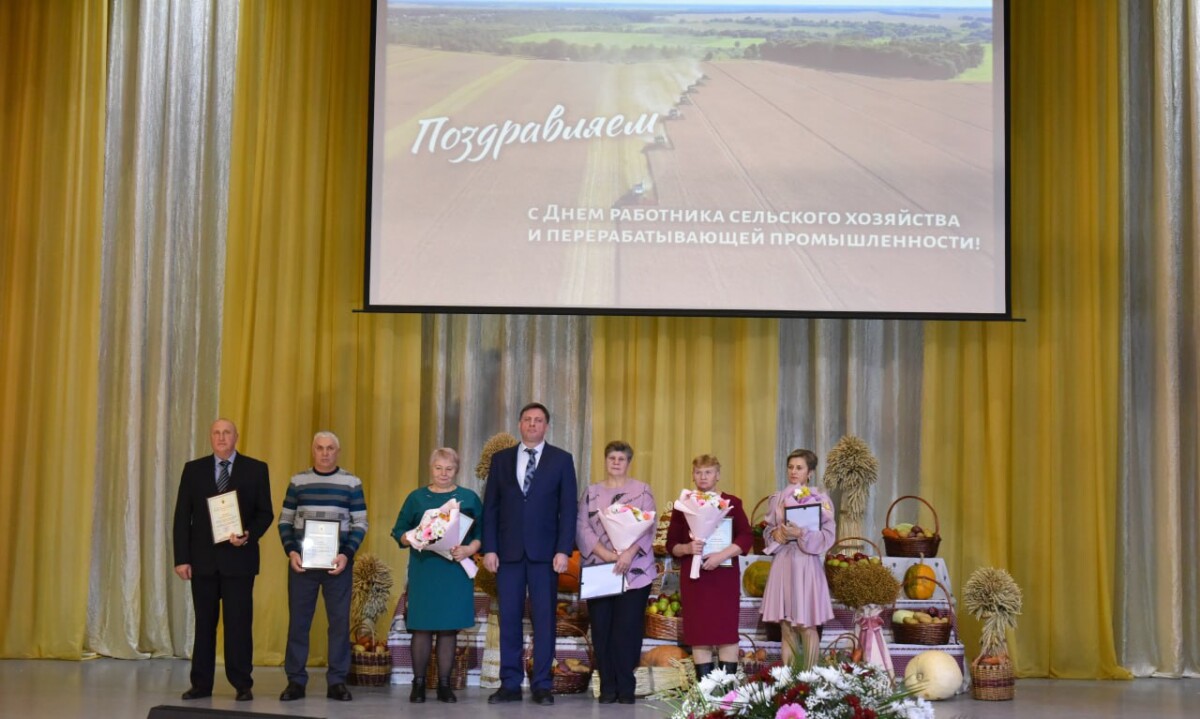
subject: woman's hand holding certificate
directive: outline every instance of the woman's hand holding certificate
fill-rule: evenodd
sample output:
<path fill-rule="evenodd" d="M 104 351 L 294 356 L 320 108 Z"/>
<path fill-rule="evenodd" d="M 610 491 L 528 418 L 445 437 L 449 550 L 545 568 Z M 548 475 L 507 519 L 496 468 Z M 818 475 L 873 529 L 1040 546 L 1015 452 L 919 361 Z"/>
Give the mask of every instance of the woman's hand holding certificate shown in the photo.
<path fill-rule="evenodd" d="M 705 541 L 714 533 L 722 521 L 732 508 L 732 504 L 718 493 L 684 489 L 673 505 L 674 509 L 682 513 L 687 521 L 693 539 Z M 691 564 L 690 578 L 698 579 L 702 563 L 699 558 L 694 558 Z"/>

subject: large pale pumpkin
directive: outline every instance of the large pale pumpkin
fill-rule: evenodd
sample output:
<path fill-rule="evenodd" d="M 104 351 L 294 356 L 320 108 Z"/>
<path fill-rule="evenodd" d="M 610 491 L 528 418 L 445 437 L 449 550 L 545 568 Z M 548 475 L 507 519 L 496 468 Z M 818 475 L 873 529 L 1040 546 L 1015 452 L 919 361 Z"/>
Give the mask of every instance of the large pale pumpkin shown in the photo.
<path fill-rule="evenodd" d="M 928 650 L 918 654 L 910 660 L 905 669 L 905 685 L 919 696 L 931 700 L 940 700 L 952 697 L 962 685 L 963 677 L 962 671 L 954 657 L 944 651 Z"/>
<path fill-rule="evenodd" d="M 934 595 L 936 575 L 932 567 L 924 563 L 923 559 L 910 566 L 906 572 L 903 584 L 905 595 L 911 599 L 920 600 L 930 599 Z"/>

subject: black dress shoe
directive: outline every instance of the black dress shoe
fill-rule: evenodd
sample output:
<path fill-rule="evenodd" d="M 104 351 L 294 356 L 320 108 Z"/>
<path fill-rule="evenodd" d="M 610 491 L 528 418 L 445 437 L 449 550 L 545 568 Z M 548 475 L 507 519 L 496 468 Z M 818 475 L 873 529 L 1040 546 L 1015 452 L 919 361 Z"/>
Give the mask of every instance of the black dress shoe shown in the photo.
<path fill-rule="evenodd" d="M 532 692 L 532 701 L 536 704 L 546 706 L 554 704 L 554 698 L 550 690 L 544 689 L 539 689 Z"/>
<path fill-rule="evenodd" d="M 617 699 L 617 695 L 614 693 L 601 693 L 598 698 L 598 702 L 601 704 L 611 704 L 616 703 Z"/>
<path fill-rule="evenodd" d="M 488 704 L 497 704 L 501 703 L 518 702 L 522 700 L 521 690 L 509 690 L 502 687 L 488 697 Z"/>
<path fill-rule="evenodd" d="M 622 695 L 617 698 L 618 703 L 626 705 L 631 705 L 635 703 L 635 699 L 633 695 Z"/>
<path fill-rule="evenodd" d="M 426 700 L 426 679 L 414 677 L 409 699 L 410 703 L 424 703 Z"/>
<path fill-rule="evenodd" d="M 191 687 L 180 696 L 184 700 L 191 700 L 210 697 L 212 693 L 211 690 L 203 690 L 195 687 Z"/>
<path fill-rule="evenodd" d="M 457 698 L 449 684 L 439 682 L 437 688 L 437 698 L 439 702 L 448 703 L 457 703 Z"/>
<path fill-rule="evenodd" d="M 327 698 L 342 701 L 351 701 L 353 697 L 344 683 L 338 683 L 329 686 L 327 690 Z"/>
<path fill-rule="evenodd" d="M 252 692 L 250 688 L 244 688 L 242 689 L 238 689 L 236 694 L 235 701 L 253 701 L 253 696 Z"/>
<path fill-rule="evenodd" d="M 280 701 L 291 701 L 305 698 L 306 693 L 305 686 L 294 682 L 289 682 L 287 686 L 283 691 L 279 697 Z"/>

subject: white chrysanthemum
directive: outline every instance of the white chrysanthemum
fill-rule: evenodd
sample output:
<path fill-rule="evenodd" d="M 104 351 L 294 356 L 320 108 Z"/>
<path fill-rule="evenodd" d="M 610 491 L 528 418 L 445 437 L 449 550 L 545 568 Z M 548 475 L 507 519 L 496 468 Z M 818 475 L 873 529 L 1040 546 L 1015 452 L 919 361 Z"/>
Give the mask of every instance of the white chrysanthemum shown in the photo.
<path fill-rule="evenodd" d="M 792 678 L 792 670 L 790 666 L 786 665 L 779 665 L 771 668 L 770 673 L 777 683 L 782 684 L 786 684 L 790 682 Z"/>
<path fill-rule="evenodd" d="M 935 715 L 934 709 L 931 703 L 924 699 L 910 697 L 898 702 L 893 708 L 897 715 L 906 719 L 934 719 Z"/>

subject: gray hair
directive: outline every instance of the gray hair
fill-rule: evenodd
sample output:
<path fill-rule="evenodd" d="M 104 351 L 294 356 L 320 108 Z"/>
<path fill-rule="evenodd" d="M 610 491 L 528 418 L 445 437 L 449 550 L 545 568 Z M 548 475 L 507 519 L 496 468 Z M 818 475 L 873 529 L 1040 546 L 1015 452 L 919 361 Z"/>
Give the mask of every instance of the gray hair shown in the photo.
<path fill-rule="evenodd" d="M 335 433 L 328 431 L 318 431 L 314 436 L 312 442 L 315 446 L 316 442 L 321 439 L 331 439 L 336 448 L 340 449 L 340 441 Z"/>

